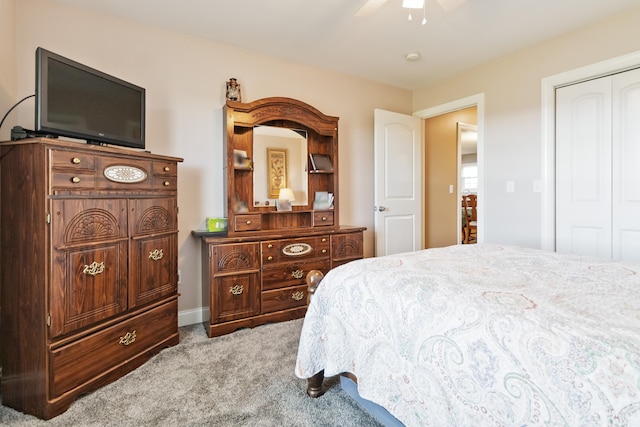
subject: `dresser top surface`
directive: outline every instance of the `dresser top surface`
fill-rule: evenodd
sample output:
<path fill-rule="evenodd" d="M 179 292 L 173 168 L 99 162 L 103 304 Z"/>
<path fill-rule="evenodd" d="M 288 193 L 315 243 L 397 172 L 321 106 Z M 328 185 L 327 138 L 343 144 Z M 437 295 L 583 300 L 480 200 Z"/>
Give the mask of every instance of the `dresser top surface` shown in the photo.
<path fill-rule="evenodd" d="M 95 154 L 106 154 L 126 157 L 133 156 L 140 158 L 146 158 L 152 160 L 159 160 L 177 162 L 183 162 L 183 158 L 157 154 L 145 151 L 123 147 L 116 147 L 99 145 L 95 145 L 79 142 L 60 139 L 46 138 L 28 138 L 26 139 L 11 141 L 4 141 L 0 142 L 0 148 L 4 147 L 34 144 L 42 145 L 48 147 L 58 149 L 78 151 Z"/>

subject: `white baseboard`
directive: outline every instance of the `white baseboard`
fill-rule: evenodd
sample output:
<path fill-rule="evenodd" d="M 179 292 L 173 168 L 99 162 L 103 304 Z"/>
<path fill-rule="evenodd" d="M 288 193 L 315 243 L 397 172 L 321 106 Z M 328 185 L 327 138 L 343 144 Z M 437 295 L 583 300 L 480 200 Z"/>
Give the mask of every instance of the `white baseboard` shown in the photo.
<path fill-rule="evenodd" d="M 202 307 L 198 309 L 184 310 L 178 312 L 178 326 L 181 327 L 204 322 L 206 318 L 209 319 L 209 309 L 205 307 Z"/>

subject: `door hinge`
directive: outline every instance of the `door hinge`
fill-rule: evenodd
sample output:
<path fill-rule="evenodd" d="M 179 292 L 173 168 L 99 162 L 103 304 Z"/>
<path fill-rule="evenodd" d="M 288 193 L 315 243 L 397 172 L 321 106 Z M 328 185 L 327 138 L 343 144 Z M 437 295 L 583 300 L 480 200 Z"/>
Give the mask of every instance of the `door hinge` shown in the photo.
<path fill-rule="evenodd" d="M 51 224 L 51 214 L 49 211 L 46 216 L 46 222 L 47 224 Z"/>
<path fill-rule="evenodd" d="M 51 315 L 49 314 L 47 314 L 46 322 L 48 327 L 52 326 L 51 325 Z"/>

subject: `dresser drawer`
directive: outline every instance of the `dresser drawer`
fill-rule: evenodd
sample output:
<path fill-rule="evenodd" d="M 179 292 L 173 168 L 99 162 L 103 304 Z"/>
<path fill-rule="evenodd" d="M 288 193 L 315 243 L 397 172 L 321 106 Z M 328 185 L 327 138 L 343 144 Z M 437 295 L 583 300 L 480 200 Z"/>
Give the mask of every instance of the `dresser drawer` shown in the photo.
<path fill-rule="evenodd" d="M 334 211 L 317 211 L 313 213 L 314 219 L 313 223 L 314 227 L 325 226 L 334 226 Z"/>
<path fill-rule="evenodd" d="M 257 214 L 249 214 L 245 215 L 236 215 L 234 219 L 235 219 L 234 228 L 235 231 L 257 231 L 261 229 L 261 215 Z"/>
<path fill-rule="evenodd" d="M 51 166 L 52 170 L 59 170 L 92 171 L 96 171 L 96 157 L 93 155 L 81 152 L 62 150 L 57 150 L 53 149 L 50 151 L 51 161 Z"/>
<path fill-rule="evenodd" d="M 153 163 L 152 170 L 154 175 L 157 176 L 177 177 L 177 163 L 173 162 L 154 161 Z"/>
<path fill-rule="evenodd" d="M 53 171 L 51 175 L 51 188 L 53 191 L 58 190 L 93 190 L 95 187 L 96 176 L 95 172 L 80 170 L 76 172 L 62 171 Z"/>
<path fill-rule="evenodd" d="M 153 187 L 159 191 L 177 191 L 177 177 L 155 176 L 154 178 Z"/>
<path fill-rule="evenodd" d="M 262 291 L 297 285 L 302 285 L 306 283 L 306 276 L 310 270 L 319 270 L 326 274 L 330 269 L 330 262 L 328 259 L 323 261 L 317 261 L 309 260 L 306 262 L 289 263 L 284 265 L 280 265 L 274 268 L 265 268 L 262 272 Z"/>
<path fill-rule="evenodd" d="M 303 285 L 282 289 L 266 291 L 262 292 L 262 313 L 268 313 L 307 305 L 307 295 L 308 291 L 306 285 Z"/>
<path fill-rule="evenodd" d="M 50 351 L 51 372 L 50 395 L 52 399 L 86 383 L 108 374 L 110 370 L 122 364 L 172 337 L 178 333 L 177 324 L 177 300 L 173 300 L 165 304 L 152 309 L 119 324 L 110 327 L 57 349 Z"/>
<path fill-rule="evenodd" d="M 96 183 L 98 189 L 113 190 L 146 190 L 154 188 L 158 190 L 162 190 L 162 184 L 154 182 L 152 171 L 152 163 L 150 160 L 136 159 L 123 159 L 116 157 L 103 156 L 98 159 L 97 166 L 98 173 Z"/>
<path fill-rule="evenodd" d="M 284 262 L 299 262 L 302 260 L 307 260 L 317 258 L 328 258 L 330 255 L 330 240 L 329 236 L 319 236 L 317 237 L 312 237 L 293 239 L 263 241 L 261 244 L 261 260 L 263 268 L 273 264 Z"/>

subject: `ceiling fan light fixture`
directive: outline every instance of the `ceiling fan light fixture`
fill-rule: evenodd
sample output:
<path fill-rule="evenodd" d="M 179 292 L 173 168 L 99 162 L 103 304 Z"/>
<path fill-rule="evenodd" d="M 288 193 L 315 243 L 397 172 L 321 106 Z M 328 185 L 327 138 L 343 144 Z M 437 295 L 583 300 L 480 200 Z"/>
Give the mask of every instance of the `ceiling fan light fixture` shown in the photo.
<path fill-rule="evenodd" d="M 424 7 L 424 1 L 426 0 L 403 0 L 402 6 L 403 8 L 416 9 L 420 9 Z"/>

